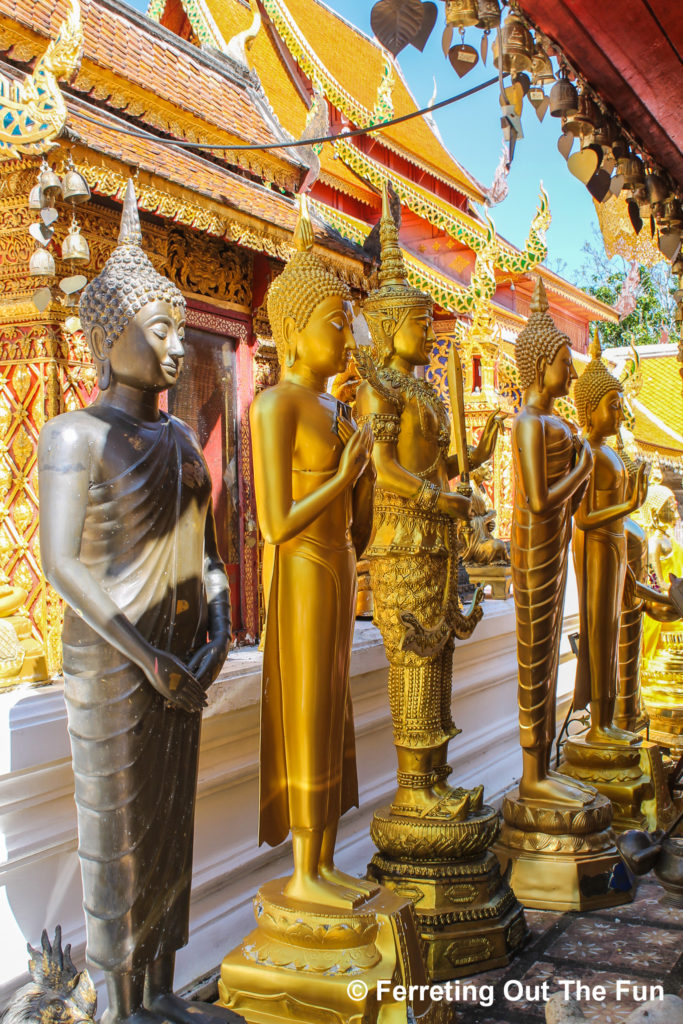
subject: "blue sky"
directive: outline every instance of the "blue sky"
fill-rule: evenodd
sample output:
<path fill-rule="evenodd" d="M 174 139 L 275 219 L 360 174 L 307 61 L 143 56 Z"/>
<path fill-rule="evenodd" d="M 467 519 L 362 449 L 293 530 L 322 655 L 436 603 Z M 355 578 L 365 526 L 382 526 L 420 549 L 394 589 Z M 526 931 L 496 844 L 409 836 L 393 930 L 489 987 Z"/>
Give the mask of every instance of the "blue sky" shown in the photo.
<path fill-rule="evenodd" d="M 547 114 L 541 125 L 532 107 L 526 102 L 522 123 L 525 138 L 518 142 L 509 179 L 509 195 L 505 201 L 491 210 L 498 232 L 522 248 L 537 202 L 539 183 L 541 179 L 549 195 L 553 220 L 548 236 L 550 266 L 558 270 L 557 260 L 567 261 L 562 274 L 571 280 L 582 261 L 581 247 L 592 235 L 592 227 L 597 221 L 592 199 L 584 186 L 572 176 L 556 146 L 560 133 L 559 120 Z M 497 89 L 493 86 L 481 93 L 436 112 L 435 119 L 447 147 L 461 164 L 487 187 L 492 181 L 501 153 L 501 132 Z M 495 72 L 490 53 L 485 67 L 481 62 L 461 80 L 444 57 L 441 47 L 444 8 L 439 3 L 439 19 L 423 53 L 410 46 L 399 55 L 398 64 L 419 106 L 426 106 L 433 94 L 436 77 L 437 100 L 443 100 L 493 76 Z M 370 15 L 373 0 L 326 0 L 327 4 L 371 36 Z M 475 29 L 468 29 L 464 40 L 479 49 L 482 33 Z M 148 0 L 128 0 L 138 10 L 146 10 Z"/>

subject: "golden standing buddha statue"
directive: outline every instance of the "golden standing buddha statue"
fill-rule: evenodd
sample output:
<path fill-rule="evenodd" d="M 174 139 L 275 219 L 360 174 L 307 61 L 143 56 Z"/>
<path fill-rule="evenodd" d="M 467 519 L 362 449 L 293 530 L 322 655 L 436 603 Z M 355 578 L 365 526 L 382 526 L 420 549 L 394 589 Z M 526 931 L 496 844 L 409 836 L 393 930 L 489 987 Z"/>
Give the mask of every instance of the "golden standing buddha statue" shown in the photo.
<path fill-rule="evenodd" d="M 420 895 L 417 911 L 421 934 L 427 941 L 427 967 L 432 978 L 446 978 L 506 963 L 527 934 L 522 914 L 489 849 L 498 831 L 496 812 L 483 804 L 483 786 L 470 790 L 448 787 L 447 743 L 459 732 L 452 719 L 451 702 L 454 637 L 469 637 L 482 614 L 479 593 L 467 615 L 461 611 L 457 590 L 458 568 L 457 520 L 468 515 L 470 499 L 450 490 L 449 480 L 459 475 L 457 456 L 449 457 L 450 425 L 446 407 L 430 384 L 416 375 L 416 368 L 428 364 L 432 332 L 432 298 L 409 285 L 386 190 L 380 228 L 381 250 L 380 287 L 367 298 L 363 307 L 377 354 L 377 363 L 361 349 L 355 357 L 364 380 L 356 394 L 358 421 L 373 427 L 373 459 L 377 475 L 371 536 L 364 558 L 369 563 L 374 599 L 374 620 L 381 630 L 389 663 L 389 695 L 398 765 L 398 788 L 391 805 L 375 812 L 371 834 L 380 851 L 370 865 L 370 874 L 387 886 L 402 889 L 408 886 Z M 501 422 L 497 411 L 490 416 L 479 445 L 471 454 L 471 465 L 478 466 L 490 457 Z"/>
<path fill-rule="evenodd" d="M 282 370 L 281 382 L 257 396 L 251 408 L 256 500 L 259 524 L 272 553 L 263 662 L 261 717 L 260 840 L 276 847 L 293 833 L 293 876 L 264 884 L 255 899 L 257 928 L 223 961 L 219 989 L 221 1003 L 262 1024 L 266 1022 L 362 1019 L 405 1020 L 406 1002 L 379 1007 L 374 998 L 375 982 L 396 974 L 408 983 L 425 977 L 411 904 L 372 883 L 341 873 L 333 862 L 339 816 L 358 803 L 353 714 L 348 684 L 356 593 L 356 552 L 366 545 L 375 475 L 368 462 L 373 438 L 368 425 L 357 431 L 346 406 L 327 392 L 328 379 L 345 369 L 355 344 L 350 325 L 350 293 L 313 251 L 313 229 L 303 201 L 295 238 L 299 249 L 268 291 L 268 312 Z M 366 999 L 354 1002 L 347 989 L 352 978 L 365 982 Z"/>
<path fill-rule="evenodd" d="M 593 460 L 589 444 L 581 441 L 566 422 L 553 413 L 554 401 L 567 395 L 576 376 L 568 337 L 558 330 L 549 314 L 544 285 L 538 277 L 528 322 L 516 341 L 516 359 L 524 392 L 524 403 L 513 424 L 514 505 L 511 542 L 511 558 L 517 627 L 519 720 L 523 767 L 519 788 L 506 796 L 503 805 L 504 823 L 497 852 L 504 867 L 512 862 L 512 887 L 524 906 L 568 910 L 610 905 L 629 899 L 629 880 L 614 867 L 621 864 L 608 829 L 611 819 L 610 802 L 592 787 L 550 770 L 550 756 L 556 730 L 556 691 L 571 522 L 589 478 Z"/>
<path fill-rule="evenodd" d="M 578 417 L 592 450 L 594 462 L 589 484 L 575 514 L 573 544 L 580 610 L 580 636 L 573 709 L 580 710 L 590 705 L 590 728 L 585 735 L 567 740 L 562 772 L 593 785 L 611 800 L 613 808 L 613 827 L 618 831 L 658 823 L 657 816 L 669 819 L 672 810 L 661 768 L 661 754 L 653 744 L 643 743 L 638 735 L 614 724 L 619 686 L 628 680 L 623 664 L 620 681 L 619 654 L 627 568 L 634 598 L 653 600 L 636 576 L 639 566 L 628 567 L 629 546 L 632 559 L 637 556 L 637 526 L 628 518 L 642 505 L 647 493 L 646 465 L 642 463 L 631 477 L 620 454 L 605 442 L 618 434 L 623 417 L 622 386 L 603 363 L 597 331 L 590 349 L 592 359 L 573 390 Z M 647 817 L 647 806 L 655 801 L 654 821 Z M 667 602 L 667 595 L 659 595 L 660 606 Z M 659 762 L 653 771 L 651 761 Z M 627 522 L 631 539 L 628 545 Z"/>
<path fill-rule="evenodd" d="M 643 703 L 649 722 L 649 737 L 679 755 L 683 752 L 683 622 L 676 613 L 674 618 L 649 617 L 645 620 L 643 634 L 643 655 L 641 677 Z M 639 518 L 647 537 L 648 565 L 656 586 L 662 591 L 669 586 L 669 574 L 679 577 L 683 575 L 683 548 L 676 538 L 674 530 L 678 515 L 676 498 L 672 490 L 662 483 L 661 469 L 655 465 L 652 470 L 647 498 L 641 509 Z"/>

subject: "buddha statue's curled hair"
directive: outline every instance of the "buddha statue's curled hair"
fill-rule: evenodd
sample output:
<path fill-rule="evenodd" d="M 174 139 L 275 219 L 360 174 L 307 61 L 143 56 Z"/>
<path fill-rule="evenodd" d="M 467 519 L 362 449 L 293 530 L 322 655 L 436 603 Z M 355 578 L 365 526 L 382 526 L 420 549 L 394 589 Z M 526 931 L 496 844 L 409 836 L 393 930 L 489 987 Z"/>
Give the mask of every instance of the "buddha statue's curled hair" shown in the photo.
<path fill-rule="evenodd" d="M 142 237 L 133 182 L 129 179 L 126 189 L 118 245 L 108 259 L 102 271 L 85 288 L 80 299 L 79 310 L 81 323 L 87 337 L 93 326 L 98 325 L 104 330 L 109 345 L 113 344 L 139 310 L 149 303 L 162 300 L 184 312 L 185 300 L 177 286 L 156 271 L 141 247 Z"/>
<path fill-rule="evenodd" d="M 304 331 L 316 306 L 332 296 L 338 296 L 344 300 L 351 300 L 350 289 L 329 271 L 321 259 L 312 251 L 313 241 L 313 231 L 304 196 L 300 198 L 300 215 L 295 232 L 294 240 L 298 250 L 278 277 L 271 283 L 267 295 L 267 310 L 280 365 L 284 364 L 285 352 L 284 321 L 287 316 L 292 317 L 297 331 Z"/>
<path fill-rule="evenodd" d="M 547 363 L 551 363 L 563 345 L 571 346 L 569 337 L 558 329 L 550 315 L 547 297 L 542 279 L 538 276 L 530 309 L 530 318 L 516 340 L 515 357 L 522 389 L 528 389 L 535 382 L 538 359 L 545 357 Z"/>
<path fill-rule="evenodd" d="M 590 413 L 596 409 L 603 397 L 612 391 L 624 392 L 621 384 L 606 367 L 602 359 L 600 341 L 596 330 L 589 351 L 592 357 L 590 362 L 574 386 L 573 395 L 580 427 L 586 427 L 590 417 Z"/>

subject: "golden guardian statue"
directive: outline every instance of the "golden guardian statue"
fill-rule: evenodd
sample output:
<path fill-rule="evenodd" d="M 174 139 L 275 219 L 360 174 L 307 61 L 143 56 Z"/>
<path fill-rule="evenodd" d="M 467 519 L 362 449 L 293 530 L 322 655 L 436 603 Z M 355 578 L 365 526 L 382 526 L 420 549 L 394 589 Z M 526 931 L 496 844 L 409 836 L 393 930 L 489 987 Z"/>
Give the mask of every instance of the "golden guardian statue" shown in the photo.
<path fill-rule="evenodd" d="M 373 427 L 373 459 L 377 476 L 371 536 L 364 557 L 370 567 L 375 621 L 382 633 L 389 662 L 389 695 L 398 765 L 397 789 L 391 805 L 376 812 L 371 834 L 380 852 L 373 858 L 369 874 L 391 888 L 411 887 L 419 897 L 417 912 L 422 936 L 427 940 L 427 966 L 432 978 L 446 978 L 505 963 L 527 934 L 523 916 L 489 849 L 499 829 L 495 812 L 483 803 L 483 788 L 449 787 L 448 743 L 458 732 L 451 713 L 452 666 L 455 637 L 468 638 L 482 615 L 479 592 L 467 614 L 461 610 L 457 592 L 458 562 L 457 521 L 469 514 L 470 498 L 450 490 L 449 481 L 467 467 L 449 454 L 451 427 L 444 404 L 430 384 L 415 372 L 428 363 L 432 334 L 432 297 L 409 286 L 386 190 L 380 227 L 381 261 L 379 288 L 366 299 L 363 307 L 376 351 L 376 359 L 360 349 L 355 358 L 364 380 L 356 394 L 358 422 Z M 497 411 L 490 416 L 478 447 L 466 454 L 473 467 L 490 458 L 501 422 Z"/>
<path fill-rule="evenodd" d="M 554 401 L 567 395 L 576 376 L 568 337 L 558 330 L 550 315 L 544 287 L 539 276 L 532 301 L 530 319 L 516 341 L 516 358 L 525 399 L 513 426 L 514 505 L 511 544 L 513 587 L 517 625 L 519 717 L 523 767 L 519 788 L 506 796 L 503 805 L 504 825 L 497 851 L 504 867 L 512 863 L 512 886 L 523 905 L 556 909 L 579 909 L 616 904 L 629 898 L 630 886 L 610 836 L 611 806 L 593 787 L 550 770 L 550 758 L 556 730 L 556 690 L 572 517 L 587 486 L 593 462 L 592 451 L 554 411 Z"/>
<path fill-rule="evenodd" d="M 348 684 L 356 593 L 356 552 L 366 545 L 375 475 L 369 462 L 373 436 L 369 425 L 357 430 L 347 407 L 327 392 L 328 379 L 344 370 L 354 346 L 348 290 L 313 251 L 313 231 L 304 200 L 296 234 L 298 250 L 268 291 L 268 312 L 282 370 L 281 382 L 257 396 L 251 410 L 257 513 L 263 534 L 272 551 L 263 660 L 259 840 L 276 847 L 292 833 L 294 874 L 262 886 L 255 900 L 257 928 L 223 961 L 219 986 L 220 1002 L 259 1024 L 280 1022 L 406 1020 L 406 1002 L 377 1005 L 374 994 L 376 981 L 397 976 L 409 984 L 425 977 L 411 903 L 370 882 L 344 874 L 333 863 L 339 817 L 358 802 L 353 714 Z M 354 980 L 365 983 L 365 997 L 354 1002 L 348 986 Z M 425 1007 L 418 1001 L 413 1006 L 418 1015 Z"/>

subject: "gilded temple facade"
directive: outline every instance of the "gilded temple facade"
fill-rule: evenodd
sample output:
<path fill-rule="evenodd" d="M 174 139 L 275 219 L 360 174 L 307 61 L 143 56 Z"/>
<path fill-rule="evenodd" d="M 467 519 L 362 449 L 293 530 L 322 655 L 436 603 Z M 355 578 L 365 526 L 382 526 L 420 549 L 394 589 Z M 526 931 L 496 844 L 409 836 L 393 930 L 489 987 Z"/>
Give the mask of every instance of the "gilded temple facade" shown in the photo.
<path fill-rule="evenodd" d="M 144 246 L 158 270 L 178 284 L 188 301 L 187 364 L 170 407 L 198 432 L 212 473 L 220 549 L 230 575 L 235 627 L 245 641 L 258 635 L 261 615 L 259 541 L 254 504 L 248 410 L 255 393 L 276 380 L 275 356 L 263 300 L 269 284 L 291 252 L 298 191 L 308 191 L 319 252 L 359 299 L 373 286 L 374 270 L 370 231 L 380 218 L 382 185 L 389 180 L 400 205 L 410 281 L 435 295 L 437 343 L 429 372 L 439 384 L 448 347 L 454 339 L 467 356 L 471 426 L 476 434 L 494 401 L 513 408 L 518 396 L 511 353 L 530 306 L 532 270 L 543 275 L 555 321 L 568 333 L 577 352 L 586 351 L 590 321 L 615 318 L 613 311 L 543 267 L 550 213 L 543 193 L 523 252 L 501 239 L 475 209 L 485 191 L 445 149 L 430 118 L 424 117 L 352 140 L 283 150 L 276 144 L 377 124 L 417 109 L 397 69 L 380 47 L 316 0 L 267 0 L 256 9 L 236 0 L 219 3 L 152 3 L 148 18 L 115 1 L 32 6 L 27 0 L 0 0 L 0 62 L 5 108 L 13 111 L 13 129 L 0 136 L 0 427 L 2 431 L 0 567 L 12 585 L 24 589 L 34 638 L 45 646 L 50 674 L 59 668 L 61 605 L 41 575 L 38 536 L 38 498 L 35 467 L 37 438 L 44 420 L 91 401 L 96 384 L 94 368 L 71 308 L 59 298 L 58 282 L 74 271 L 60 255 L 70 218 L 69 206 L 59 200 L 51 250 L 57 263 L 51 299 L 39 309 L 32 299 L 40 282 L 28 273 L 34 243 L 28 231 L 37 214 L 28 205 L 45 149 L 49 165 L 63 175 L 68 157 L 91 188 L 91 200 L 78 207 L 78 223 L 92 255 L 82 272 L 89 278 L 99 271 L 114 247 L 125 183 L 133 173 L 141 212 Z M 46 110 L 27 108 L 25 84 L 68 19 L 72 37 L 60 36 L 61 65 L 50 75 Z M 509 490 L 506 452 L 496 466 L 494 490 L 504 536 Z M 180 142 L 210 143 L 220 146 L 272 145 L 270 150 L 197 150 Z M 490 337 L 473 331 L 485 306 Z"/>

